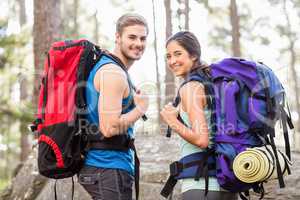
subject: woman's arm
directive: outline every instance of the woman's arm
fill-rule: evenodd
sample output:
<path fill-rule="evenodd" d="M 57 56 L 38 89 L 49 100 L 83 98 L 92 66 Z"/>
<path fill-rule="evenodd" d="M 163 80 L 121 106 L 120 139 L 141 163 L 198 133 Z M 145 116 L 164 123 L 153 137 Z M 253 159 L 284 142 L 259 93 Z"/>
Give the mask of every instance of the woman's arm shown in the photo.
<path fill-rule="evenodd" d="M 176 132 L 184 139 L 190 143 L 197 146 L 201 148 L 207 148 L 209 141 L 209 132 L 204 112 L 204 108 L 206 104 L 206 98 L 204 90 L 204 86 L 198 82 L 193 81 L 186 84 L 180 89 L 180 93 L 182 109 L 187 113 L 191 124 L 191 128 L 187 127 L 178 120 L 176 116 L 176 112 L 175 108 L 171 105 L 167 105 L 163 111 L 162 110 L 162 115 L 166 122 L 170 125 L 172 129 Z"/>

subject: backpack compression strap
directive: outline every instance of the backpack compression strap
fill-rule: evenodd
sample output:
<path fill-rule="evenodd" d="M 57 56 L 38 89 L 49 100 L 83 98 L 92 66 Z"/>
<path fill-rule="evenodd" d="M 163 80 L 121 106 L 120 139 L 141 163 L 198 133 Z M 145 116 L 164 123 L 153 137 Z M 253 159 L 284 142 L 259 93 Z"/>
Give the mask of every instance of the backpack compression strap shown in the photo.
<path fill-rule="evenodd" d="M 269 141 L 270 144 L 274 153 L 277 171 L 278 180 L 280 188 L 286 187 L 283 178 L 283 171 L 281 168 L 275 143 L 274 139 L 275 137 L 275 124 L 274 120 L 276 116 L 276 113 L 270 108 L 275 107 L 274 102 L 274 101 L 271 97 L 269 89 L 269 85 L 266 79 L 265 78 L 263 82 L 265 90 L 264 91 L 266 96 L 267 106 L 267 114 L 269 119 L 271 119 L 272 123 L 271 125 L 265 125 L 264 132 L 265 130 L 265 137 L 267 141 Z M 283 105 L 279 105 L 280 119 L 281 117 L 282 122 L 284 135 L 285 143 L 285 147 L 286 153 L 289 159 L 291 158 L 290 151 L 290 146 L 288 134 L 287 125 L 288 124 L 291 129 L 294 128 L 294 127 L 291 120 L 290 115 L 287 114 L 284 109 L 284 105 L 285 101 L 283 99 Z M 288 174 L 290 174 L 290 170 L 288 166 Z"/>

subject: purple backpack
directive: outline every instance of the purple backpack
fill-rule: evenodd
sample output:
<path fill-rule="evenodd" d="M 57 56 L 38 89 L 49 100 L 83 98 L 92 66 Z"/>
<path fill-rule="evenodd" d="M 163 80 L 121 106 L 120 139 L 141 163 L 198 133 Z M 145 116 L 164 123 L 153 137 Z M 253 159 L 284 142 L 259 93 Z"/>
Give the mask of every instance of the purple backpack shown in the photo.
<path fill-rule="evenodd" d="M 215 145 L 205 153 L 191 154 L 175 162 L 170 165 L 170 175 L 166 184 L 161 192 L 164 197 L 168 197 L 176 183 L 178 179 L 194 177 L 196 181 L 200 177 L 204 177 L 206 181 L 206 194 L 208 191 L 208 176 L 216 176 L 221 187 L 233 193 L 240 193 L 242 199 L 247 199 L 242 193 L 248 195 L 248 191 L 252 189 L 256 192 L 261 194 L 261 199 L 264 193 L 263 184 L 259 182 L 249 184 L 241 181 L 234 175 L 233 168 L 233 161 L 236 156 L 247 148 L 255 147 L 270 144 L 274 153 L 276 165 L 280 166 L 274 140 L 275 134 L 274 126 L 277 121 L 281 120 L 284 134 L 286 154 L 290 160 L 290 146 L 288 136 L 288 129 L 287 124 L 292 130 L 293 126 L 289 112 L 285 112 L 285 92 L 279 80 L 270 68 L 262 63 L 249 61 L 239 58 L 227 58 L 218 62 L 211 64 L 211 77 L 207 77 L 201 70 L 193 70 L 189 75 L 181 86 L 190 81 L 200 81 L 204 86 L 206 95 L 213 98 L 208 98 L 208 107 L 213 111 L 211 119 L 212 129 L 215 133 Z M 277 173 L 280 187 L 284 187 L 283 174 L 280 167 L 277 167 Z M 172 104 L 175 106 L 179 105 L 180 99 L 179 93 Z M 171 136 L 171 130 L 168 126 L 167 138 Z M 290 168 L 286 169 L 290 174 Z M 211 155 L 215 158 L 210 159 Z"/>
<path fill-rule="evenodd" d="M 227 58 L 211 65 L 211 75 L 214 86 L 216 106 L 216 119 L 217 130 L 215 138 L 216 168 L 216 176 L 221 187 L 232 192 L 246 192 L 252 188 L 255 192 L 263 193 L 262 183 L 247 184 L 237 179 L 233 172 L 232 167 L 233 161 L 237 154 L 243 151 L 247 148 L 270 144 L 274 153 L 277 166 L 280 166 L 274 141 L 275 133 L 274 129 L 275 123 L 280 119 L 282 123 L 285 141 L 286 154 L 290 160 L 290 146 L 288 138 L 288 134 L 287 123 L 291 129 L 293 127 L 290 116 L 285 110 L 285 92 L 279 80 L 270 68 L 262 63 L 253 62 L 238 58 Z M 283 176 L 280 167 L 277 167 L 277 173 L 280 187 L 284 187 Z"/>

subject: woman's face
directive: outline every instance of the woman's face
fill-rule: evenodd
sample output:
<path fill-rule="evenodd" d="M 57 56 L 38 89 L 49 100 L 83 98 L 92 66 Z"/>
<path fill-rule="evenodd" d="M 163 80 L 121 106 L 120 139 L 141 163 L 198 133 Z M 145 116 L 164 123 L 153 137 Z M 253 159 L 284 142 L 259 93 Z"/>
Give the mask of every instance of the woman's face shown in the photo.
<path fill-rule="evenodd" d="M 183 77 L 188 74 L 191 70 L 193 66 L 196 59 L 196 57 L 192 56 L 176 41 L 171 41 L 167 46 L 167 51 L 166 55 L 167 63 L 168 66 L 176 76 Z"/>

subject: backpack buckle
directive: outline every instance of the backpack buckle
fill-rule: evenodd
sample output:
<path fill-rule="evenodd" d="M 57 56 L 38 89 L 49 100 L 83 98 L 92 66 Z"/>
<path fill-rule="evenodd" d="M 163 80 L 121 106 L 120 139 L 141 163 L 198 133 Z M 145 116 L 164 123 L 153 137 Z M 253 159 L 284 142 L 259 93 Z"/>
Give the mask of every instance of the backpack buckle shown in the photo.
<path fill-rule="evenodd" d="M 43 120 L 40 118 L 36 118 L 38 119 L 35 119 L 33 123 L 32 123 L 27 126 L 28 130 L 34 133 L 36 130 L 37 132 L 37 128 L 39 124 L 43 123 Z"/>
<path fill-rule="evenodd" d="M 29 131 L 34 133 L 37 129 L 37 126 L 34 124 L 29 124 L 27 127 Z"/>
<path fill-rule="evenodd" d="M 170 165 L 170 175 L 173 176 L 178 176 L 183 170 L 183 164 L 181 162 L 177 161 L 176 161 L 171 164 Z"/>

